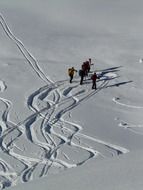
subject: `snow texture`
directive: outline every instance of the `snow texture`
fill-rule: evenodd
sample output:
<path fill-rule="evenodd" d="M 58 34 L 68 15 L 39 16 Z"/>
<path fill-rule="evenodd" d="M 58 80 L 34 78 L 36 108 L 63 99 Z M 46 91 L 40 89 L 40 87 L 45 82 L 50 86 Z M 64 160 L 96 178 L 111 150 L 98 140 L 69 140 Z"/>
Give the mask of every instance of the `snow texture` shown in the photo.
<path fill-rule="evenodd" d="M 15 190 L 31 189 L 40 190 L 38 188 L 54 190 L 64 189 L 73 190 L 97 189 L 104 190 L 138 190 L 142 189 L 143 135 L 143 121 L 142 117 L 143 107 L 143 78 L 142 74 L 143 66 L 142 51 L 143 47 L 142 4 L 141 0 L 132 1 L 126 0 L 115 1 L 111 0 L 60 0 L 26 0 L 22 2 L 17 0 L 6 1 L 0 0 L 0 7 L 0 123 L 0 190 L 8 188 Z M 74 76 L 73 82 L 69 84 L 68 67 L 74 67 L 79 71 L 83 62 L 90 58 L 92 62 L 91 69 L 88 76 L 84 78 L 83 85 L 80 85 L 80 77 L 77 72 Z M 91 75 L 96 71 L 99 78 L 97 82 L 97 90 L 92 89 Z"/>

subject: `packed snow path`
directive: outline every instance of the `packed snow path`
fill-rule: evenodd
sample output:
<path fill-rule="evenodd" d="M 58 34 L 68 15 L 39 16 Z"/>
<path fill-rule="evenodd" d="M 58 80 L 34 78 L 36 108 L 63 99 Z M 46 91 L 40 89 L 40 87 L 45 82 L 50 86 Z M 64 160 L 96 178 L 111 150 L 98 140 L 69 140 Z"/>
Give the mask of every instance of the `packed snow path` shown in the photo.
<path fill-rule="evenodd" d="M 12 104 L 8 99 L 0 98 L 1 109 L 0 122 L 1 124 L 0 149 L 0 179 L 1 189 L 14 185 L 20 182 L 24 182 L 44 176 L 50 173 L 59 172 L 62 170 L 78 166 L 83 164 L 93 158 L 102 157 L 108 157 L 129 152 L 126 148 L 118 146 L 94 137 L 89 136 L 83 133 L 82 126 L 75 122 L 70 117 L 70 111 L 77 106 L 85 101 L 92 96 L 98 93 L 109 84 L 110 80 L 107 80 L 107 77 L 111 79 L 117 76 L 115 73 L 110 73 L 110 71 L 103 76 L 99 82 L 98 88 L 96 91 L 85 88 L 83 84 L 81 88 L 78 81 L 70 85 L 68 81 L 62 81 L 54 82 L 43 72 L 35 58 L 31 54 L 25 47 L 21 41 L 14 36 L 2 15 L 0 15 L 0 22 L 6 34 L 18 48 L 40 79 L 47 83 L 27 97 L 27 106 L 33 113 L 19 123 L 15 123 L 10 120 L 10 111 Z M 6 89 L 6 85 L 1 84 L 1 89 Z M 69 115 L 69 119 L 64 119 L 68 117 L 64 117 Z"/>

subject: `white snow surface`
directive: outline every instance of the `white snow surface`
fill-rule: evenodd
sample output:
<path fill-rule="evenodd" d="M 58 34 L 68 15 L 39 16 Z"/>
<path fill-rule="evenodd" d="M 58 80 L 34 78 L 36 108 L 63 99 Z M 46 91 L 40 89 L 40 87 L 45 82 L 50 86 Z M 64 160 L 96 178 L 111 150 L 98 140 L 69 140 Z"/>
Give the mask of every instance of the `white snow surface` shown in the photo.
<path fill-rule="evenodd" d="M 22 1 L 16 0 L 0 0 L 0 123 L 0 189 L 27 190 L 33 189 L 37 190 L 42 189 L 58 190 L 62 189 L 75 190 L 141 190 L 143 186 L 142 174 L 143 170 L 143 100 L 143 74 L 143 26 L 142 22 L 143 14 L 142 8 L 143 4 L 142 0 L 71 0 L 26 0 Z M 79 71 L 83 62 L 91 58 L 93 64 L 88 77 L 83 82 L 80 86 L 80 76 L 76 73 L 70 85 L 67 72 L 69 67 L 73 66 Z M 92 89 L 91 75 L 95 70 L 100 78 L 97 82 L 97 91 Z"/>

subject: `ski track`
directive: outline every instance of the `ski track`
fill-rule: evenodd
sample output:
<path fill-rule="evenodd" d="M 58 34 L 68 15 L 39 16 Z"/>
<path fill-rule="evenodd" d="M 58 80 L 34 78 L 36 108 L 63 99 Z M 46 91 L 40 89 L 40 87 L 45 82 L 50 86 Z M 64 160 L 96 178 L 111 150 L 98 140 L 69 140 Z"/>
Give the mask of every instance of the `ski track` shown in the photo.
<path fill-rule="evenodd" d="M 53 83 L 53 81 L 52 81 L 48 78 L 47 77 L 42 70 L 38 64 L 36 60 L 32 55 L 25 47 L 23 43 L 17 38 L 14 35 L 11 31 L 3 16 L 2 15 L 1 13 L 0 16 L 0 23 L 3 29 L 8 37 L 9 38 L 14 42 L 21 52 L 25 58 L 34 70 L 39 77 L 44 81 L 47 83 Z"/>
<path fill-rule="evenodd" d="M 13 103 L 1 97 L 0 100 L 5 107 L 1 114 L 0 126 L 1 126 L 0 140 L 1 150 L 4 154 L 4 155 L 12 157 L 16 161 L 22 163 L 24 167 L 19 172 L 15 172 L 15 168 L 10 165 L 7 162 L 0 158 L 0 165 L 1 169 L 0 176 L 2 176 L 0 183 L 0 189 L 10 186 L 15 185 L 17 180 L 21 179 L 21 182 L 27 182 L 35 178 L 44 176 L 51 172 L 54 168 L 58 173 L 58 171 L 79 166 L 85 163 L 91 159 L 99 156 L 106 157 L 106 153 L 111 156 L 115 156 L 119 154 L 128 153 L 127 149 L 119 146 L 87 135 L 82 133 L 82 126 L 74 122 L 64 119 L 64 116 L 80 104 L 85 102 L 89 98 L 98 93 L 107 86 L 110 81 L 103 78 L 103 80 L 99 81 L 100 85 L 96 91 L 78 88 L 81 86 L 72 84 L 69 88 L 69 82 L 65 80 L 65 81 L 52 82 L 49 77 L 47 77 L 40 67 L 37 61 L 25 47 L 24 45 L 11 31 L 3 16 L 0 13 L 0 23 L 7 36 L 18 48 L 27 61 L 34 70 L 38 77 L 46 83 L 46 85 L 38 89 L 27 98 L 27 107 L 33 112 L 28 117 L 16 124 L 10 120 L 10 111 Z M 74 153 L 74 150 L 78 155 L 85 154 L 79 158 L 72 158 L 72 153 L 66 151 L 66 147 Z M 109 71 L 105 75 L 110 79 L 116 78 L 116 74 Z M 1 90 L 5 90 L 7 86 L 0 82 Z M 18 142 L 22 139 L 22 147 Z M 33 148 L 33 152 L 28 150 L 30 150 L 29 146 Z M 103 148 L 96 148 L 96 145 L 98 145 Z M 91 142 L 92 146 L 86 142 L 85 141 Z"/>
<path fill-rule="evenodd" d="M 115 97 L 111 100 L 114 100 L 112 101 L 119 105 L 129 108 L 138 109 L 143 109 L 143 106 L 138 106 L 127 104 L 120 102 L 120 98 L 116 97 Z"/>
<path fill-rule="evenodd" d="M 120 120 L 120 124 L 119 122 L 118 126 L 131 131 L 134 133 L 141 135 L 143 135 L 143 124 L 132 124 L 128 122 Z"/>
<path fill-rule="evenodd" d="M 132 124 L 125 121 L 123 121 L 118 118 L 117 120 L 120 120 L 119 124 L 118 125 L 118 126 L 131 131 L 134 133 L 138 134 L 139 135 L 143 135 L 143 125 L 141 124 Z M 116 102 L 116 104 L 121 106 L 124 107 L 131 109 L 136 109 L 138 110 L 143 109 L 143 107 L 141 106 L 137 106 L 129 104 L 122 103 L 120 99 L 121 98 L 115 97 L 112 99 L 115 104 Z"/>

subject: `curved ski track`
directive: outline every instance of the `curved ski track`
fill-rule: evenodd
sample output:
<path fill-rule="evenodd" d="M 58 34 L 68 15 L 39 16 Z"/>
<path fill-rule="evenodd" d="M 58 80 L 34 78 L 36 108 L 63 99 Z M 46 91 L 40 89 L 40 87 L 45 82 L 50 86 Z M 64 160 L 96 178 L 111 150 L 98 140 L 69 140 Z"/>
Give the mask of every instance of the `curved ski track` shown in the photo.
<path fill-rule="evenodd" d="M 107 86 L 110 81 L 103 80 L 99 82 L 100 84 L 99 88 L 95 91 L 90 90 L 83 87 L 80 89 L 78 84 L 73 84 L 69 87 L 69 81 L 59 81 L 55 83 L 48 78 L 42 70 L 36 60 L 26 48 L 20 40 L 16 38 L 9 28 L 3 16 L 0 14 L 0 22 L 6 34 L 19 49 L 30 65 L 34 70 L 38 77 L 46 83 L 46 85 L 38 89 L 29 96 L 27 100 L 27 106 L 33 113 L 23 120 L 16 124 L 10 120 L 10 111 L 13 103 L 3 98 L 0 98 L 0 103 L 5 107 L 1 110 L 0 131 L 0 143 L 1 147 L 0 152 L 0 188 L 2 189 L 6 187 L 14 185 L 19 182 L 24 182 L 47 175 L 49 173 L 59 172 L 61 170 L 79 166 L 83 164 L 92 158 L 112 156 L 128 152 L 128 150 L 124 148 L 87 135 L 82 133 L 82 126 L 71 120 L 70 115 L 71 110 L 91 97 Z M 16 165 L 12 164 L 9 160 L 11 158 Z M 69 116 L 68 119 L 64 116 Z"/>
<path fill-rule="evenodd" d="M 141 135 L 143 135 L 143 124 L 133 124 L 127 121 L 123 121 L 122 119 L 117 118 L 115 119 L 119 121 L 119 122 L 118 126 L 123 128 L 126 129 L 130 130 L 131 131 L 134 133 Z M 130 102 L 130 104 L 124 103 L 124 100 L 119 98 L 120 97 L 115 97 L 111 100 L 118 105 L 123 107 L 124 108 L 132 110 L 136 110 L 136 113 L 138 110 L 139 114 L 141 109 L 142 111 L 143 107 L 143 106 L 132 105 Z"/>

